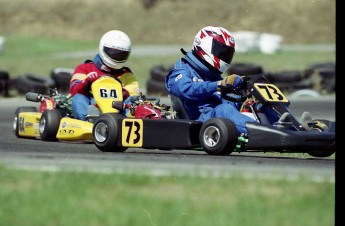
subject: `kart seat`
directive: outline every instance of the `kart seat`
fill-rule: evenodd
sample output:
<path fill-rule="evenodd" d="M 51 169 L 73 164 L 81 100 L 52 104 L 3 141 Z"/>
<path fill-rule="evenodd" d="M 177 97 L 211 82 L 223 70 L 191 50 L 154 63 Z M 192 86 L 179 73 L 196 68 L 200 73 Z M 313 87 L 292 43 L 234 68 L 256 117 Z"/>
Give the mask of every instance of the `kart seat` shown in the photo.
<path fill-rule="evenodd" d="M 180 98 L 177 97 L 171 94 L 169 94 L 170 96 L 172 107 L 173 109 L 176 113 L 176 117 L 179 119 L 190 119 L 188 115 Z"/>

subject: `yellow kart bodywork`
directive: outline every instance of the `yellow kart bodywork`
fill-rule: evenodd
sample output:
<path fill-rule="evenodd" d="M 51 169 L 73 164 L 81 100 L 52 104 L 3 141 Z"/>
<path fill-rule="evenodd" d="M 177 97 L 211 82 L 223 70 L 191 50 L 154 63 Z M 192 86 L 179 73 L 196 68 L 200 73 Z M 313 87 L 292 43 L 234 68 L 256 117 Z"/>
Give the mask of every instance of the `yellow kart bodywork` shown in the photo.
<path fill-rule="evenodd" d="M 56 137 L 59 140 L 92 140 L 92 128 L 93 124 L 90 122 L 70 118 L 66 117 L 63 117 L 60 122 Z M 28 137 L 40 139 L 40 133 L 39 129 L 40 119 L 43 113 L 39 112 L 21 112 L 18 116 L 18 135 L 21 137 Z"/>
<path fill-rule="evenodd" d="M 39 128 L 39 124 L 42 113 L 40 112 L 22 112 L 18 114 L 18 135 L 22 137 L 27 137 L 40 138 Z"/>
<path fill-rule="evenodd" d="M 44 116 L 45 112 L 37 112 L 36 107 L 21 107 L 17 109 L 13 126 L 16 136 L 40 139 L 45 140 L 65 140 L 69 141 L 88 140 L 93 140 L 92 131 L 93 123 L 89 121 L 85 121 L 68 117 L 61 117 L 60 114 L 54 125 L 52 130 L 50 119 L 57 118 L 50 116 L 46 118 Z M 102 76 L 91 85 L 91 93 L 93 94 L 99 114 L 108 113 L 119 113 L 120 110 L 113 107 L 114 100 L 122 105 L 123 96 L 122 95 L 122 85 L 120 81 L 108 76 Z M 48 137 L 42 137 L 43 130 L 49 130 L 54 132 L 50 132 Z M 53 108 L 52 108 L 46 111 L 59 111 Z M 22 113 L 19 109 L 22 108 Z"/>

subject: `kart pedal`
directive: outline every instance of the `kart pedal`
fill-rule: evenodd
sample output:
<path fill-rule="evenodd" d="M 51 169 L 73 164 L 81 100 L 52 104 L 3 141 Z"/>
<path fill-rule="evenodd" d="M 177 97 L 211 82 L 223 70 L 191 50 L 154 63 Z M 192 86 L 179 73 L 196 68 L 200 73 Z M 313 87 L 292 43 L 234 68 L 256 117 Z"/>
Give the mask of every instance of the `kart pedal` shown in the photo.
<path fill-rule="evenodd" d="M 312 128 L 313 123 L 312 122 L 312 117 L 310 113 L 308 112 L 303 112 L 301 116 L 300 123 L 306 130 L 311 130 Z"/>
<path fill-rule="evenodd" d="M 278 127 L 279 128 L 284 128 L 290 125 L 292 125 L 291 118 L 290 119 L 291 115 L 289 112 L 284 112 L 281 116 L 278 121 L 273 124 L 273 125 Z"/>

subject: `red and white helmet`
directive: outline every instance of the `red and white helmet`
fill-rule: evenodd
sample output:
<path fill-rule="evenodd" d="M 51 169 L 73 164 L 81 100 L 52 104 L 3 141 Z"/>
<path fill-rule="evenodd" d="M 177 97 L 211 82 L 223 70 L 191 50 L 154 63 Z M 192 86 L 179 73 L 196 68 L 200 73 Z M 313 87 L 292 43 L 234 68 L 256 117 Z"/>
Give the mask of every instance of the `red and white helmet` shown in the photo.
<path fill-rule="evenodd" d="M 104 64 L 111 68 L 116 69 L 121 68 L 123 63 L 127 60 L 130 54 L 131 50 L 131 41 L 128 35 L 121 31 L 117 30 L 111 30 L 104 34 L 100 40 L 99 47 L 100 58 L 101 58 Z"/>
<path fill-rule="evenodd" d="M 224 28 L 217 26 L 208 26 L 201 29 L 196 35 L 193 43 L 192 50 L 195 53 L 213 67 L 222 73 L 229 67 L 233 57 L 235 50 L 235 42 L 234 38 L 229 31 Z"/>

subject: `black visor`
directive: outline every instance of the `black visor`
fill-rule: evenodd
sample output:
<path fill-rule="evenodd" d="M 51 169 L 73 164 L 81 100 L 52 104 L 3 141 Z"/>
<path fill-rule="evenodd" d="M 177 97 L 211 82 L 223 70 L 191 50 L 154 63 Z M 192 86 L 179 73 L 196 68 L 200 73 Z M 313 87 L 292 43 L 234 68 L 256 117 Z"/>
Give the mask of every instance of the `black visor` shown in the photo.
<path fill-rule="evenodd" d="M 129 56 L 130 52 L 131 51 L 125 51 L 117 49 L 105 47 L 103 47 L 103 50 L 106 55 L 114 61 L 118 63 L 121 63 L 127 60 Z"/>
<path fill-rule="evenodd" d="M 219 42 L 214 39 L 213 38 L 212 47 L 212 52 L 210 52 L 221 60 L 229 64 L 231 63 L 235 50 L 233 47 L 225 45 Z"/>

